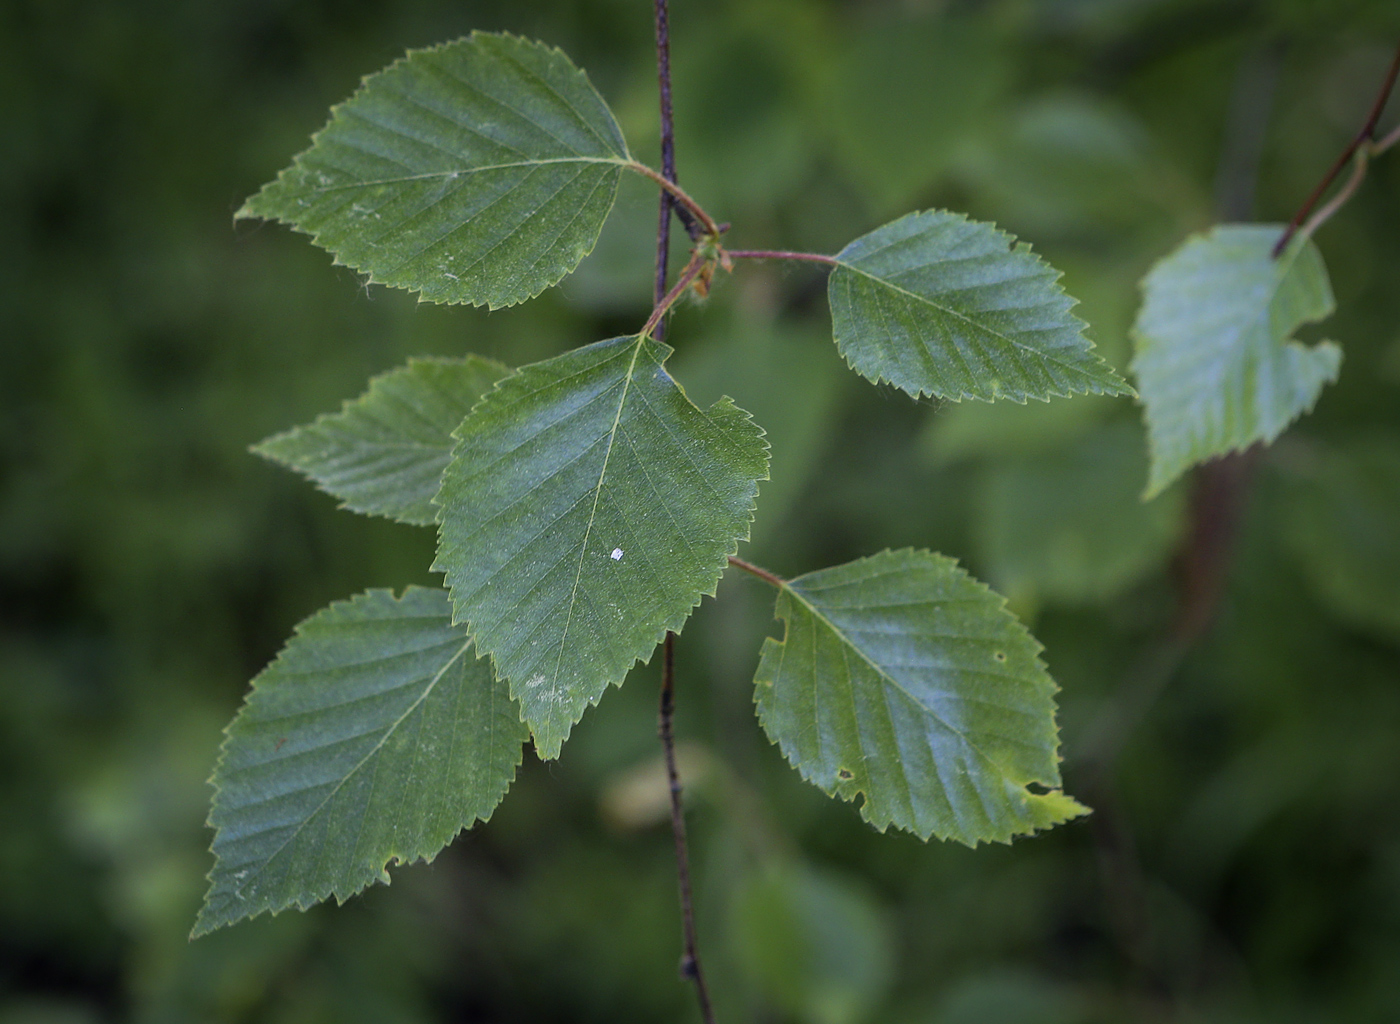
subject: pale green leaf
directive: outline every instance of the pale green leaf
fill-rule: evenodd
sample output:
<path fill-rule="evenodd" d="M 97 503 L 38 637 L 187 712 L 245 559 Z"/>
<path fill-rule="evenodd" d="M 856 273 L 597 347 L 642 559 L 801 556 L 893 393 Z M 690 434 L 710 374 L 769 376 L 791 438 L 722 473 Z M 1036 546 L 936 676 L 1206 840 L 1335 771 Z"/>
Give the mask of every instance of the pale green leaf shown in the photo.
<path fill-rule="evenodd" d="M 324 491 L 342 500 L 342 507 L 417 525 L 435 524 L 437 509 L 431 504 L 455 442 L 451 435 L 483 392 L 509 371 L 502 363 L 475 356 L 460 359 L 411 359 L 407 365 L 372 379 L 365 395 L 345 403 L 341 412 L 319 416 L 313 423 L 274 436 L 253 447 L 253 451 L 308 476 Z"/>
<path fill-rule="evenodd" d="M 353 97 L 336 108 L 307 151 L 244 205 L 238 216 L 276 219 L 312 236 L 313 241 L 374 282 L 418 291 L 426 301 L 501 307 L 527 300 L 566 276 L 592 248 L 611 207 L 622 168 L 632 159 L 614 117 L 585 75 L 559 50 L 509 35 L 478 32 L 450 43 L 413 52 L 368 79 Z"/>
<path fill-rule="evenodd" d="M 307 907 L 334 894 L 341 902 L 376 881 L 389 882 L 386 865 L 434 857 L 459 831 L 489 816 L 514 778 L 526 733 L 516 707 L 460 627 L 451 625 L 448 595 L 440 590 L 410 587 L 401 598 L 377 589 L 327 608 L 302 623 L 277 659 L 254 680 L 251 695 L 230 726 L 212 781 L 216 791 L 209 823 L 216 829 L 211 887 L 194 929 L 195 936 L 265 911 Z"/>
<path fill-rule="evenodd" d="M 1130 586 L 1166 561 L 1182 529 L 1184 495 L 1172 489 L 1148 503 L 1140 499 L 1147 468 L 1143 431 L 1135 422 L 1120 422 L 1099 429 L 1057 451 L 998 462 L 986 469 L 979 483 L 971 525 L 990 582 L 1018 602 L 1048 601 L 1071 604 L 1106 600 Z"/>
<path fill-rule="evenodd" d="M 1222 225 L 1192 238 L 1156 265 L 1143 281 L 1144 301 L 1134 329 L 1135 355 L 1133 364 L 1145 409 L 1152 460 L 1147 496 L 1153 496 L 1193 464 L 1275 439 L 1291 421 L 1312 407 L 1325 384 L 1337 379 L 1342 351 L 1330 341 L 1308 347 L 1290 338 L 1301 325 L 1325 319 L 1335 309 L 1323 258 L 1311 241 L 1293 244 L 1278 260 L 1270 255 L 1283 229 L 1273 225 Z"/>
<path fill-rule="evenodd" d="M 838 253 L 828 287 L 836 344 L 853 369 L 875 382 L 887 381 L 913 395 L 930 394 L 954 400 L 1039 399 L 1076 394 L 1132 394 L 1131 390 L 1097 354 L 1084 334 L 1085 324 L 1070 312 L 1074 302 L 1057 283 L 1059 273 L 1004 231 L 945 210 L 911 213 L 860 238 Z"/>
<path fill-rule="evenodd" d="M 607 340 L 522 368 L 489 391 L 456 432 L 459 440 L 439 494 L 440 547 L 434 568 L 447 574 L 457 622 L 461 620 L 510 685 L 543 757 L 555 757 L 575 721 L 612 684 L 619 684 L 636 661 L 647 658 L 667 630 L 678 630 L 703 594 L 711 594 L 737 544 L 748 535 L 759 480 L 767 476 L 767 446 L 760 428 L 726 398 L 703 412 L 690 401 L 662 365 L 671 349 L 643 335 Z"/>
<path fill-rule="evenodd" d="M 784 640 L 766 640 L 756 678 L 757 712 L 765 729 L 804 777 L 829 793 L 852 801 L 862 795 L 861 814 L 880 830 L 892 824 L 926 838 L 932 835 L 968 843 L 1002 841 L 1063 822 L 1086 811 L 1060 791 L 1053 682 L 1039 659 L 1040 646 L 1004 606 L 1004 600 L 944 556 L 908 549 L 884 553 L 787 581 L 778 596 L 776 614 L 787 623 Z"/>
<path fill-rule="evenodd" d="M 1286 519 L 1288 540 L 1317 595 L 1344 621 L 1393 639 L 1400 639 L 1400 445 L 1393 437 L 1378 436 L 1355 440 L 1343 448 L 1323 450 L 1318 458 L 1306 460 L 1305 471 L 1292 489 Z"/>

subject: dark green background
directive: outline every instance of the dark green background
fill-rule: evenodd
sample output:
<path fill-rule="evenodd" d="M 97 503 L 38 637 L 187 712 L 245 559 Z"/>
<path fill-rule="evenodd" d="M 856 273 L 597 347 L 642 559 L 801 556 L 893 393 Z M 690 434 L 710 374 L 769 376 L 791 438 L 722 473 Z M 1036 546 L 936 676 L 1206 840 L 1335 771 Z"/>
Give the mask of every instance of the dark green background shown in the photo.
<path fill-rule="evenodd" d="M 358 81 L 402 52 L 478 29 L 508 29 L 563 46 L 611 102 L 639 156 L 654 158 L 656 125 L 650 7 L 644 0 L 111 2 L 11 0 L 0 5 L 0 903 L 0 1022 L 693 1021 L 692 996 L 676 978 L 679 938 L 669 832 L 656 816 L 655 668 L 643 668 L 587 716 L 557 764 L 528 763 L 493 821 L 349 905 L 259 920 L 187 943 L 209 862 L 205 778 L 245 686 L 303 616 L 367 587 L 431 583 L 432 533 L 359 517 L 245 450 L 260 438 L 331 409 L 410 354 L 483 352 L 515 365 L 638 327 L 648 310 L 655 193 L 629 181 L 597 253 L 564 287 L 507 312 L 433 307 L 372 287 L 285 228 L 231 221 L 241 200 L 284 165 Z M 771 432 L 775 467 L 746 556 L 789 575 L 900 544 L 942 549 L 1003 589 L 1042 640 L 1061 693 L 1068 790 L 1097 804 L 1096 816 L 1013 846 L 970 850 L 878 834 L 801 782 L 768 745 L 752 717 L 750 679 L 773 606 L 760 583 L 732 578 L 697 612 L 679 645 L 679 727 L 697 776 L 690 799 L 702 939 L 723 1022 L 1014 1024 L 1116 1021 L 1395 1021 L 1400 1010 L 1400 154 L 1379 161 L 1361 196 L 1319 234 L 1340 305 L 1325 331 L 1344 345 L 1342 380 L 1258 465 L 1217 623 L 1126 739 L 1109 784 L 1092 787 L 1077 756 L 1140 684 L 1137 666 L 1170 624 L 1184 490 L 1143 508 L 1141 436 L 1131 402 L 1075 399 L 1026 410 L 917 403 L 848 374 L 831 346 L 821 276 L 810 268 L 747 264 L 672 323 L 676 375 L 700 399 L 730 392 Z M 679 175 L 743 246 L 829 251 L 907 209 L 944 205 L 1000 222 L 1061 267 L 1104 353 L 1123 367 L 1139 276 L 1186 235 L 1218 218 L 1285 220 L 1361 122 L 1400 33 L 1400 8 L 1386 0 L 997 0 L 985 3 L 674 0 Z"/>

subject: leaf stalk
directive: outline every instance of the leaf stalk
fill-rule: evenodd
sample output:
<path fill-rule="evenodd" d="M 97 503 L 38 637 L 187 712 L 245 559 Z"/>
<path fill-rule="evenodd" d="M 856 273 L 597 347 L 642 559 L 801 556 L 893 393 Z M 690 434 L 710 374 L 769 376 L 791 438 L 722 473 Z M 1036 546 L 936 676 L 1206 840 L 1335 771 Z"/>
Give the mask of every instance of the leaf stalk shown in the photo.
<path fill-rule="evenodd" d="M 1364 124 L 1294 216 L 1273 250 L 1273 258 L 1278 258 L 1298 233 L 1307 238 L 1339 209 L 1354 193 L 1364 177 L 1368 159 L 1394 144 L 1400 137 L 1400 129 L 1395 130 L 1377 145 L 1374 134 L 1400 73 L 1400 47 L 1397 48 L 1389 69 Z M 1334 199 L 1308 221 L 1309 216 L 1318 202 L 1345 167 L 1355 158 L 1358 162 L 1352 177 Z"/>
<path fill-rule="evenodd" d="M 704 234 L 717 238 L 722 234 L 720 227 L 700 205 L 676 183 L 667 179 L 664 175 L 652 168 L 636 160 L 621 164 L 626 168 L 651 179 L 674 198 L 684 209 L 696 219 L 704 230 Z"/>
<path fill-rule="evenodd" d="M 785 580 L 771 572 L 735 556 L 728 556 L 728 564 L 751 574 L 779 589 L 785 588 L 787 584 Z"/>

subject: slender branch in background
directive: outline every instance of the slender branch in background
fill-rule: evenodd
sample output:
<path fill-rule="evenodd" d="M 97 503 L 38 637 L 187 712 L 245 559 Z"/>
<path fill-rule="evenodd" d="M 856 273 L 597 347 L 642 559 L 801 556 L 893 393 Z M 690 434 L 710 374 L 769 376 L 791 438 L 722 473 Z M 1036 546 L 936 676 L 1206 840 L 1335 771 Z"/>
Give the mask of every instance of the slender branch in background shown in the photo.
<path fill-rule="evenodd" d="M 1331 199 L 1314 214 L 1297 232 L 1300 237 L 1309 238 L 1351 198 L 1364 180 L 1371 160 L 1400 142 L 1400 126 L 1379 141 L 1368 141 L 1356 149 L 1353 159 L 1353 172 L 1346 182 Z"/>
<path fill-rule="evenodd" d="M 735 556 L 729 556 L 728 563 L 733 566 L 751 574 L 780 589 L 785 585 L 785 581 L 779 576 Z"/>
<path fill-rule="evenodd" d="M 1282 253 L 1328 188 L 1357 153 L 1374 142 L 1374 134 L 1391 93 L 1400 74 L 1400 47 L 1398 47 L 1365 123 L 1291 220 L 1287 229 L 1273 250 L 1274 258 Z M 1348 198 L 1360 182 L 1358 178 L 1343 190 Z M 1341 204 L 1331 204 L 1327 216 L 1331 215 Z M 1313 231 L 1326 217 L 1309 224 Z M 1361 166 L 1360 174 L 1364 176 L 1364 161 Z"/>
<path fill-rule="evenodd" d="M 737 259 L 780 259 L 811 262 L 834 266 L 839 262 L 833 257 L 819 254 L 789 251 L 751 250 L 740 250 L 726 249 L 725 252 L 729 257 Z"/>
<path fill-rule="evenodd" d="M 682 807 L 682 788 L 677 769 L 673 729 L 674 663 L 674 634 L 668 632 L 663 645 L 662 677 L 659 714 L 659 734 L 662 740 L 669 783 L 671 818 L 681 903 L 684 948 L 680 968 L 682 976 L 691 980 L 695 985 L 702 1021 L 706 1024 L 714 1024 L 714 1016 L 699 954 L 695 926 L 684 815 Z"/>
<path fill-rule="evenodd" d="M 655 42 L 657 56 L 660 114 L 660 140 L 663 177 L 673 184 L 677 182 L 674 148 L 674 133 L 670 69 L 669 20 L 667 0 L 654 0 Z M 666 246 L 669 242 L 670 216 L 674 209 L 693 242 L 698 240 L 702 233 L 699 225 L 688 209 L 675 206 L 675 199 L 668 193 L 664 193 L 660 202 L 658 246 Z M 665 289 L 665 270 L 668 253 L 659 249 L 657 258 L 658 278 L 656 293 L 658 299 Z"/>
<path fill-rule="evenodd" d="M 695 251 L 673 288 L 666 292 L 671 215 L 674 209 L 693 240 L 700 238 L 700 229 L 685 202 L 698 211 L 714 237 L 719 234 L 713 223 L 676 185 L 669 51 L 669 24 L 667 0 L 655 0 L 654 8 L 660 106 L 663 187 L 659 207 L 653 311 L 642 331 L 661 341 L 665 336 L 665 314 L 704 267 L 704 259 Z M 669 785 L 671 818 L 682 920 L 683 950 L 680 968 L 682 976 L 693 982 L 703 1024 L 714 1024 L 714 1015 L 698 951 L 681 784 L 677 769 L 673 726 L 674 714 L 674 633 L 665 633 L 658 715 L 658 732 L 662 743 Z"/>

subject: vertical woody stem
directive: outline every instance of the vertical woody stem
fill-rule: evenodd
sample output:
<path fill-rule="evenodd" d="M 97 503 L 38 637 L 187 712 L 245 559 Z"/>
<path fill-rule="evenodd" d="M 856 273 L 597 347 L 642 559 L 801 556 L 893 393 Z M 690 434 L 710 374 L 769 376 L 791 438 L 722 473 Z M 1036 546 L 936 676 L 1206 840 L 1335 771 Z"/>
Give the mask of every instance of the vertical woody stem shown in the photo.
<path fill-rule="evenodd" d="M 694 984 L 702 1020 L 705 1024 L 714 1024 L 714 1015 L 698 952 L 681 785 L 677 769 L 673 728 L 674 706 L 674 634 L 668 632 L 664 638 L 658 729 L 663 748 L 669 786 L 671 817 L 682 916 L 683 952 L 680 966 L 681 974 Z M 662 172 L 667 181 L 674 183 L 676 179 L 669 57 L 669 28 L 667 0 L 654 0 L 660 106 Z M 668 297 L 667 286 L 670 224 L 674 210 L 692 238 L 698 237 L 699 227 L 686 209 L 677 205 L 671 192 L 663 189 L 660 198 L 657 238 L 656 268 L 652 336 L 660 342 L 665 334 L 664 303 Z"/>

